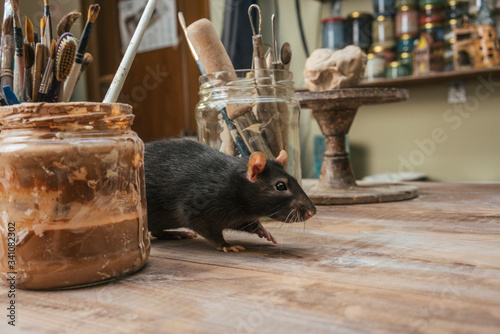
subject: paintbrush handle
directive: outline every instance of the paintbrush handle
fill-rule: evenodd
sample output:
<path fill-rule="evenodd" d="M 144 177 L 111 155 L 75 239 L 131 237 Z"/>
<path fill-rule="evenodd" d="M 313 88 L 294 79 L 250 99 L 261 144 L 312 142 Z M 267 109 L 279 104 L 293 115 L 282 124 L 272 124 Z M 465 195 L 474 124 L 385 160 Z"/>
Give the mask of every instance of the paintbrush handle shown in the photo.
<path fill-rule="evenodd" d="M 128 46 L 125 54 L 103 101 L 103 103 L 115 103 L 123 87 L 124 83 L 136 54 L 145 32 L 148 26 L 158 0 L 149 0 L 132 38 Z"/>
<path fill-rule="evenodd" d="M 32 98 L 33 101 L 37 101 L 37 98 L 41 83 L 43 72 L 42 73 L 42 68 L 43 56 L 45 51 L 44 49 L 44 45 L 40 43 L 39 42 L 36 46 L 35 56 L 34 75 L 33 83 Z"/>
<path fill-rule="evenodd" d="M 54 59 L 50 58 L 49 59 L 46 69 L 43 76 L 40 87 L 37 97 L 37 102 L 43 102 L 46 100 L 47 94 L 52 83 L 53 79 L 53 77 Z"/>
<path fill-rule="evenodd" d="M 13 74 L 14 64 L 14 46 L 13 39 L 12 35 L 4 35 L 2 38 L 2 46 L 1 69 L 0 74 L 1 80 L 1 84 L 0 82 L 1 87 L 6 86 L 13 86 L 13 78 L 14 72 Z"/>
<path fill-rule="evenodd" d="M 69 102 L 74 91 L 81 69 L 82 64 L 80 63 L 75 63 L 71 71 L 69 76 L 65 82 L 64 85 L 64 95 L 63 93 L 62 98 L 61 102 Z"/>
<path fill-rule="evenodd" d="M 25 73 L 23 91 L 23 100 L 26 102 L 32 102 L 33 82 L 33 78 L 32 74 L 31 69 L 25 69 Z"/>

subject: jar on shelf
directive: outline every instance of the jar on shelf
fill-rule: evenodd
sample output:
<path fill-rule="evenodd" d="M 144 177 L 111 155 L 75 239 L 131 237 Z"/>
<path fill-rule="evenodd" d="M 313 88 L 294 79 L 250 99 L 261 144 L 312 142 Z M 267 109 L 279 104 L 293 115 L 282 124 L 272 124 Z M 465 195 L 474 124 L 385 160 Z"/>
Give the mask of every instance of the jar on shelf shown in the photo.
<path fill-rule="evenodd" d="M 328 48 L 334 50 L 340 50 L 346 46 L 344 39 L 344 19 L 341 17 L 332 17 L 322 20 L 322 48 Z"/>
<path fill-rule="evenodd" d="M 420 27 L 420 32 L 426 32 L 430 34 L 436 42 L 437 41 L 444 41 L 444 34 L 443 27 L 442 23 L 428 23 Z"/>
<path fill-rule="evenodd" d="M 406 35 L 417 36 L 418 34 L 418 12 L 415 7 L 408 6 L 404 6 L 400 7 L 396 15 L 396 26 L 395 24 L 396 35 L 398 38 L 406 34 Z"/>
<path fill-rule="evenodd" d="M 454 64 L 453 59 L 454 53 L 453 48 L 453 44 L 449 43 L 445 43 L 444 46 L 444 51 L 443 55 L 444 61 L 444 70 L 445 72 L 449 72 L 454 70 Z"/>
<path fill-rule="evenodd" d="M 417 38 L 418 37 L 407 34 L 403 34 L 397 41 L 397 44 L 396 51 L 398 54 L 405 53 L 410 53 L 413 51 L 415 42 Z"/>
<path fill-rule="evenodd" d="M 419 0 L 419 7 L 421 8 L 427 5 L 435 5 L 442 6 L 444 4 L 445 0 Z"/>
<path fill-rule="evenodd" d="M 400 54 L 397 61 L 403 66 L 407 68 L 409 74 L 407 75 L 411 75 L 413 71 L 413 57 L 411 53 L 406 52 L 401 54 Z"/>
<path fill-rule="evenodd" d="M 375 45 L 371 47 L 369 53 L 371 53 L 375 54 L 384 58 L 386 64 L 388 64 L 396 60 L 397 57 L 395 52 L 393 48 L 391 47 L 387 47 Z"/>
<path fill-rule="evenodd" d="M 227 154 L 235 156 L 244 155 L 235 143 L 239 141 L 247 153 L 258 151 L 262 152 L 268 159 L 275 159 L 283 149 L 288 153 L 289 159 L 286 166 L 287 172 L 293 176 L 300 182 L 301 178 L 299 123 L 300 107 L 294 96 L 294 85 L 292 72 L 285 70 L 235 70 L 208 74 L 200 76 L 199 101 L 196 107 L 195 114 L 198 130 L 198 140 L 203 143 Z M 228 126 L 236 129 L 230 132 Z"/>
<path fill-rule="evenodd" d="M 367 56 L 367 61 L 365 71 L 365 77 L 364 77 L 366 81 L 372 81 L 376 79 L 385 78 L 385 68 L 386 64 L 385 59 L 382 55 L 373 53 L 369 53 Z"/>
<path fill-rule="evenodd" d="M 420 25 L 424 25 L 430 23 L 439 23 L 443 21 L 444 19 L 444 13 L 443 8 L 442 6 L 434 5 L 426 5 L 423 7 L 421 7 L 419 17 L 419 21 Z"/>
<path fill-rule="evenodd" d="M 395 10 L 395 0 L 373 0 L 373 5 L 374 13 L 378 14 L 379 13 L 389 13 L 394 14 Z"/>
<path fill-rule="evenodd" d="M 416 8 L 418 4 L 418 1 L 416 0 L 397 0 L 396 3 L 396 9 L 398 9 L 402 7 L 403 6 L 407 6 L 411 7 Z"/>
<path fill-rule="evenodd" d="M 373 18 L 371 14 L 356 12 L 352 12 L 347 18 L 345 22 L 345 39 L 346 45 L 355 45 L 361 48 L 366 52 L 370 47 L 372 43 L 372 24 Z"/>
<path fill-rule="evenodd" d="M 395 45 L 394 32 L 394 20 L 392 15 L 382 14 L 378 14 L 372 24 L 373 42 L 374 44 Z"/>
<path fill-rule="evenodd" d="M 0 265 L 1 275 L 5 280 L 9 272 L 16 271 L 16 287 L 26 289 L 50 289 L 76 287 L 102 282 L 135 272 L 145 265 L 150 253 L 150 242 L 148 234 L 144 166 L 144 143 L 130 127 L 134 118 L 131 106 L 122 104 L 82 103 L 24 103 L 19 105 L 0 107 L 0 204 L 3 215 L 0 246 L 1 260 Z M 15 251 L 15 271 L 10 268 L 8 254 Z M 15 238 L 15 248 L 11 248 L 9 238 Z"/>
<path fill-rule="evenodd" d="M 456 20 L 461 19 L 463 16 L 468 14 L 469 7 L 469 3 L 468 0 L 450 0 L 452 1 L 448 1 L 445 7 L 445 12 L 444 19 L 445 21 Z"/>
<path fill-rule="evenodd" d="M 453 44 L 455 41 L 454 32 L 454 28 L 458 27 L 458 22 L 460 22 L 456 19 L 454 19 L 447 22 L 443 25 L 443 40 L 447 43 Z"/>
<path fill-rule="evenodd" d="M 398 61 L 394 61 L 389 64 L 389 65 L 386 70 L 386 78 L 390 79 L 394 79 L 397 78 L 411 75 L 409 68 L 407 66 L 403 65 Z"/>

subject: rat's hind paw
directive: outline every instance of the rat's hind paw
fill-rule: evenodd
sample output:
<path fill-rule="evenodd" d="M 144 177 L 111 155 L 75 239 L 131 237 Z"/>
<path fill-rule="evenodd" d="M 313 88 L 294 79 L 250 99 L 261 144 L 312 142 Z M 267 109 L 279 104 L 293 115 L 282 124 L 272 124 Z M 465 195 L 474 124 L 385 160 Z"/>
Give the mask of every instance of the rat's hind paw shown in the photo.
<path fill-rule="evenodd" d="M 217 246 L 217 250 L 222 251 L 225 253 L 227 253 L 231 251 L 237 253 L 237 252 L 245 250 L 245 248 L 241 246 L 236 245 L 234 246 L 226 244 L 227 245 L 225 245 L 218 247 Z"/>
<path fill-rule="evenodd" d="M 194 232 L 178 231 L 161 231 L 161 232 L 153 234 L 152 235 L 158 239 L 163 240 L 175 240 L 188 239 L 192 239 L 197 238 L 198 234 Z"/>
<path fill-rule="evenodd" d="M 275 244 L 277 244 L 277 242 L 270 232 L 269 232 L 264 228 L 262 227 L 255 230 L 255 233 L 261 238 L 265 238 L 269 241 Z"/>

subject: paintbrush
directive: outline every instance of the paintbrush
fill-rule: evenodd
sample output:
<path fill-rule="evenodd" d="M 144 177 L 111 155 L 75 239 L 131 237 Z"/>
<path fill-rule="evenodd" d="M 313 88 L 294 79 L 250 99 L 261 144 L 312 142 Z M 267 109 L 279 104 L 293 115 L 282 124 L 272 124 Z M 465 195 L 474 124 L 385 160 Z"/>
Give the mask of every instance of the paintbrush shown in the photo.
<path fill-rule="evenodd" d="M 77 80 L 79 76 L 83 60 L 88 44 L 91 32 L 100 10 L 100 6 L 98 4 L 94 4 L 89 7 L 87 22 L 83 31 L 80 42 L 79 42 L 75 58 L 75 63 L 68 78 L 65 83 L 64 88 L 64 93 L 62 96 L 62 102 L 68 102 L 72 96 Z"/>
<path fill-rule="evenodd" d="M 24 43 L 25 70 L 24 84 L 23 89 L 23 101 L 28 102 L 32 102 L 33 84 L 33 78 L 32 69 L 35 59 L 35 52 L 30 43 Z"/>
<path fill-rule="evenodd" d="M 70 32 L 71 29 L 73 25 L 76 20 L 82 17 L 81 13 L 77 11 L 72 11 L 67 14 L 62 18 L 57 26 L 56 31 L 57 29 L 57 35 L 60 36 L 66 32 Z"/>
<path fill-rule="evenodd" d="M 40 21 L 40 37 L 41 35 L 40 43 L 45 46 L 44 47 L 44 53 L 42 56 L 42 68 L 46 67 L 48 61 L 50 48 L 52 40 L 50 38 L 49 29 L 48 31 L 47 25 L 47 21 L 45 17 L 42 17 Z"/>
<path fill-rule="evenodd" d="M 36 47 L 35 40 L 35 36 L 33 28 L 33 24 L 29 18 L 25 16 L 25 26 L 26 42 L 28 42 L 33 50 L 33 54 L 35 51 Z M 33 77 L 34 73 L 34 66 L 31 66 L 31 77 Z M 32 96 L 32 92 L 30 92 L 29 96 Z M 31 82 L 31 87 L 33 83 L 34 82 Z M 25 61 L 26 63 L 26 55 L 25 57 Z M 26 68 L 26 64 L 25 63 L 25 68 Z M 25 74 L 25 78 L 26 80 L 26 76 Z M 23 48 L 26 49 L 26 47 Z"/>
<path fill-rule="evenodd" d="M 23 35 L 19 12 L 19 0 L 10 0 L 12 8 L 14 12 L 14 31 L 15 53 L 15 60 L 17 72 L 14 78 L 14 91 L 19 100 L 22 100 L 22 93 L 24 78 L 24 72 L 25 68 L 23 50 L 24 52 L 23 43 Z"/>
<path fill-rule="evenodd" d="M 86 52 L 84 57 L 83 60 L 79 75 L 77 81 L 77 83 L 82 75 L 86 70 L 93 62 L 93 57 L 90 53 Z"/>
<path fill-rule="evenodd" d="M 53 37 L 52 34 L 52 23 L 50 11 L 50 7 L 49 0 L 44 0 L 44 17 L 46 18 L 47 28 L 49 33 L 48 37 L 49 41 L 51 41 Z"/>
<path fill-rule="evenodd" d="M 32 101 L 37 101 L 38 92 L 40 88 L 41 81 L 43 73 L 43 64 L 42 66 L 43 55 L 45 54 L 44 45 L 40 43 L 38 43 L 37 45 L 36 43 L 35 57 L 35 61 L 33 75 L 34 79 L 33 80 Z M 57 44 L 56 43 L 54 40 L 54 44 Z M 56 46 L 54 45 L 54 49 Z"/>
<path fill-rule="evenodd" d="M 54 65 L 57 52 L 57 42 L 54 40 L 52 40 L 50 51 L 49 59 L 41 81 L 39 92 L 38 91 L 36 102 L 45 102 L 48 92 L 48 91 L 51 86 L 53 78 Z M 43 63 L 42 66 L 43 68 Z"/>
<path fill-rule="evenodd" d="M 149 0 L 144 10 L 140 20 L 126 51 L 117 71 L 109 88 L 103 101 L 103 103 L 115 103 L 122 89 L 127 76 L 140 44 L 148 26 L 158 0 Z"/>
<path fill-rule="evenodd" d="M 17 98 L 11 87 L 7 85 L 8 86 L 3 86 L 4 95 L 5 95 L 7 102 L 8 105 L 11 105 L 20 104 L 20 102 Z"/>
<path fill-rule="evenodd" d="M 14 17 L 10 16 L 5 19 L 2 28 L 3 35 L 2 40 L 2 56 L 0 76 L 1 80 L 0 86 L 13 86 L 14 64 L 14 54 L 13 27 L 13 18 Z"/>
<path fill-rule="evenodd" d="M 68 77 L 73 67 L 77 44 L 76 40 L 71 33 L 64 33 L 59 39 L 57 49 L 57 54 L 55 60 L 55 81 L 53 81 L 46 100 L 48 102 L 58 102 L 60 97 L 64 82 Z"/>
<path fill-rule="evenodd" d="M 195 49 L 190 40 L 188 35 L 187 28 L 184 17 L 182 12 L 178 12 L 178 19 L 185 36 L 188 45 L 197 65 L 199 69 L 201 74 L 205 76 L 206 72 L 200 61 L 199 57 Z"/>

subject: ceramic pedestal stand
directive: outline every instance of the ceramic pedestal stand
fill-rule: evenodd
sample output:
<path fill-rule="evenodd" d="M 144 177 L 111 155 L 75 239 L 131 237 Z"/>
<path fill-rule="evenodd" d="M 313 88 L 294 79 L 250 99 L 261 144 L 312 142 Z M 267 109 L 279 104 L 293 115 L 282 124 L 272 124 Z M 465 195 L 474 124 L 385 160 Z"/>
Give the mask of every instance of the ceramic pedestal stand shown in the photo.
<path fill-rule="evenodd" d="M 311 108 L 315 117 L 318 122 L 322 132 L 326 137 L 326 147 L 319 180 L 303 180 L 304 188 L 315 204 L 355 204 L 407 200 L 418 196 L 418 187 L 397 184 L 377 183 L 365 183 L 358 185 L 353 172 L 349 156 L 346 150 L 345 138 L 348 133 L 358 108 L 363 105 L 397 102 L 406 100 L 409 96 L 408 91 L 404 89 L 388 88 L 356 88 L 354 89 L 342 89 L 312 92 L 308 91 L 298 92 L 295 95 L 302 107 Z"/>

